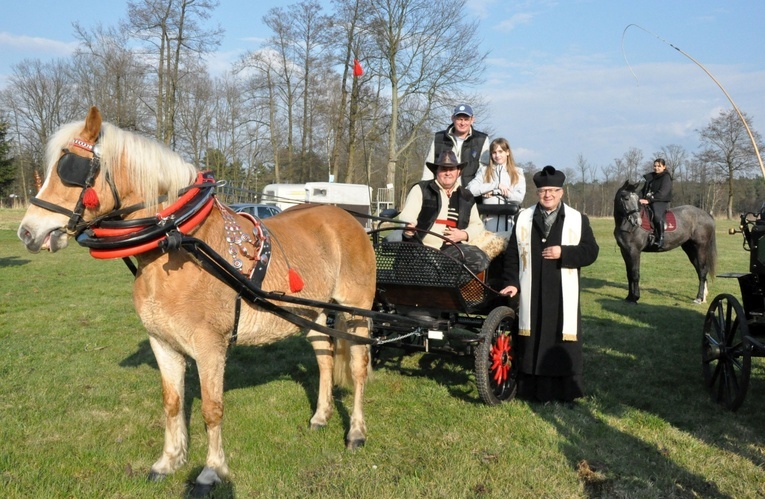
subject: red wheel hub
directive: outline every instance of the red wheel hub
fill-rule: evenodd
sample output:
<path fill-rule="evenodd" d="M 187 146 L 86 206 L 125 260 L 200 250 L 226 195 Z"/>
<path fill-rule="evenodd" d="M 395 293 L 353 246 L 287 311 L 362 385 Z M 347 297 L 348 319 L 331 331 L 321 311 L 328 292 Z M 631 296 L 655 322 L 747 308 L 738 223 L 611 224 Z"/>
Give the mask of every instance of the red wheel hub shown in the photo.
<path fill-rule="evenodd" d="M 490 368 L 492 373 L 492 377 L 497 384 L 501 384 L 507 381 L 512 363 L 512 348 L 510 335 L 502 334 L 494 342 L 491 349 L 490 356 L 492 363 Z"/>

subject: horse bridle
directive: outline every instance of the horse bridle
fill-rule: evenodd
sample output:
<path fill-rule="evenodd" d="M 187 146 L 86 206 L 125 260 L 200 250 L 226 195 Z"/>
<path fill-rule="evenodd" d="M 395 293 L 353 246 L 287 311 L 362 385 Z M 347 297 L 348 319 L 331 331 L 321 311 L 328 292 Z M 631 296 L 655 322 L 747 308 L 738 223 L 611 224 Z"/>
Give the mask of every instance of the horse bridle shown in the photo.
<path fill-rule="evenodd" d="M 640 219 L 639 215 L 640 211 L 640 207 L 639 202 L 635 209 L 626 209 L 626 203 L 622 203 L 623 207 L 625 208 L 623 220 L 625 220 L 631 225 L 631 229 L 626 230 L 626 232 L 632 232 L 638 227 L 640 223 Z"/>
<path fill-rule="evenodd" d="M 93 186 L 100 171 L 101 163 L 100 146 L 97 139 L 93 144 L 73 137 L 68 144 L 82 149 L 91 153 L 92 157 L 88 159 L 74 154 L 67 148 L 62 149 L 63 154 L 59 159 L 56 166 L 58 175 L 64 185 L 72 187 L 82 187 L 81 191 L 74 209 L 72 210 L 35 197 L 30 199 L 31 204 L 53 212 L 59 213 L 69 217 L 69 221 L 65 228 L 67 234 L 76 236 L 87 228 L 88 224 L 83 221 L 85 206 L 83 199 L 87 190 Z M 119 210 L 121 203 L 117 189 L 111 176 L 107 173 L 106 180 L 111 189 L 115 205 L 114 210 Z"/>

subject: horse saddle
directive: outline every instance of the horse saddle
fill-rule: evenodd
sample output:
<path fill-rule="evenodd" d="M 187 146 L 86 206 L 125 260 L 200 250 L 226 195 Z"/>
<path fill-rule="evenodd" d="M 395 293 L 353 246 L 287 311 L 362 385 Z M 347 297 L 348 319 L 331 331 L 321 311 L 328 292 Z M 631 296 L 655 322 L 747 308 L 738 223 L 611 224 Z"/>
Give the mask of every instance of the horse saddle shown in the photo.
<path fill-rule="evenodd" d="M 641 228 L 649 232 L 653 232 L 653 228 L 651 219 L 651 215 L 650 211 L 645 209 L 641 209 Z M 672 232 L 676 230 L 677 226 L 676 222 L 676 218 L 672 210 L 668 210 L 665 214 L 665 232 Z"/>

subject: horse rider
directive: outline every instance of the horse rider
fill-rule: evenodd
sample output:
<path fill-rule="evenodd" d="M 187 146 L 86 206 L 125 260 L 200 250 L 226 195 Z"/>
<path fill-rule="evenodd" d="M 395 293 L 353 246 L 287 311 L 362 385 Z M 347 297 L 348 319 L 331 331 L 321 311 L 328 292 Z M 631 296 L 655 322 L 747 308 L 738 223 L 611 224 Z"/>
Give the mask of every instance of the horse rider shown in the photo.
<path fill-rule="evenodd" d="M 658 158 L 653 161 L 653 172 L 644 175 L 645 183 L 643 187 L 641 196 L 640 203 L 644 205 L 649 205 L 652 212 L 652 221 L 654 229 L 654 246 L 658 249 L 662 249 L 664 244 L 665 220 L 665 215 L 672 197 L 672 178 L 666 167 L 665 159 Z"/>

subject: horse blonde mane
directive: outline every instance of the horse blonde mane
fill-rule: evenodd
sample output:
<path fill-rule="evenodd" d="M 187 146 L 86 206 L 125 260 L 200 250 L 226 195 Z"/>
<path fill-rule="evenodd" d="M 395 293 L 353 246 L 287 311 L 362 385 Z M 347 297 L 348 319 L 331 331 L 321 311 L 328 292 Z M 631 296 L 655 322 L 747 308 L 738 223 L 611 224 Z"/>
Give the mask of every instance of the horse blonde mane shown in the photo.
<path fill-rule="evenodd" d="M 101 158 L 101 175 L 109 174 L 114 178 L 119 174 L 116 170 L 121 165 L 125 167 L 124 177 L 131 183 L 133 191 L 146 202 L 150 203 L 162 195 L 167 195 L 167 202 L 176 200 L 179 190 L 193 183 L 196 178 L 198 171 L 193 165 L 187 162 L 177 153 L 157 141 L 119 128 L 105 121 L 102 125 L 99 141 Z M 84 128 L 84 121 L 65 124 L 55 134 L 48 143 L 46 153 L 46 177 L 55 166 L 60 156 L 61 149 L 68 147 L 69 142 Z"/>

